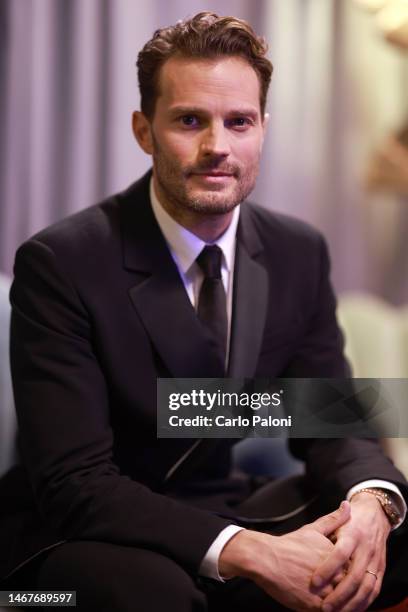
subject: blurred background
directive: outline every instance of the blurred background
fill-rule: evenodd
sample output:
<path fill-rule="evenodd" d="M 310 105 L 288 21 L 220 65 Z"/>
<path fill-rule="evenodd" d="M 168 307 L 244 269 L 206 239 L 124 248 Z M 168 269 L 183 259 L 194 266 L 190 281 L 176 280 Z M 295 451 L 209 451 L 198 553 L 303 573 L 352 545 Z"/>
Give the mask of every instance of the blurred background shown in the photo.
<path fill-rule="evenodd" d="M 347 337 L 347 350 L 358 376 L 408 377 L 408 158 L 408 0 L 153 0 L 143 3 L 136 0 L 0 0 L 0 272 L 10 277 L 16 246 L 39 229 L 126 186 L 150 167 L 150 160 L 137 147 L 130 130 L 131 111 L 140 107 L 135 65 L 138 51 L 156 29 L 205 9 L 246 19 L 269 41 L 269 55 L 275 67 L 268 103 L 270 120 L 259 179 L 253 198 L 264 207 L 298 216 L 321 229 L 328 241 L 332 258 L 332 278 L 340 300 L 339 315 Z"/>
<path fill-rule="evenodd" d="M 144 3 L 133 0 L 2 0 L 0 7 L 0 105 L 0 270 L 11 274 L 15 248 L 35 231 L 128 185 L 149 167 L 149 159 L 139 150 L 130 132 L 130 114 L 139 104 L 135 64 L 138 51 L 156 29 L 202 10 L 213 10 L 221 14 L 232 14 L 250 20 L 256 31 L 266 37 L 275 69 L 269 99 L 270 122 L 260 175 L 254 199 L 263 206 L 298 216 L 318 226 L 329 240 L 333 263 L 333 278 L 337 291 L 367 290 L 395 304 L 408 303 L 408 170 L 405 166 L 405 183 L 377 184 L 367 191 L 367 168 L 375 153 L 382 150 L 390 134 L 400 131 L 408 120 L 408 49 L 389 40 L 389 29 L 394 33 L 408 27 L 408 0 L 172 0 L 152 0 Z"/>

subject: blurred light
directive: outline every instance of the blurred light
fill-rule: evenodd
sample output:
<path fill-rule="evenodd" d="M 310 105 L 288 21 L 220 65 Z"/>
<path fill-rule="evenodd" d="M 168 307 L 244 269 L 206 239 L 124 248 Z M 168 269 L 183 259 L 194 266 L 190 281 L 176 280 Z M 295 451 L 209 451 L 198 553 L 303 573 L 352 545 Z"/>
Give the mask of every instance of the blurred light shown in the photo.
<path fill-rule="evenodd" d="M 408 0 L 393 0 L 386 5 L 379 13 L 377 17 L 378 23 L 383 30 L 387 32 L 391 30 L 397 29 L 404 25 L 408 18 Z"/>
<path fill-rule="evenodd" d="M 376 12 L 382 9 L 388 4 L 389 4 L 389 0 L 355 0 L 356 4 L 357 4 L 362 8 L 368 10 L 372 12 Z"/>
<path fill-rule="evenodd" d="M 387 41 L 406 50 L 408 49 L 408 0 L 354 0 L 357 5 L 361 8 L 368 10 L 373 13 L 377 13 L 376 18 L 377 24 Z"/>
<path fill-rule="evenodd" d="M 408 49 L 408 0 L 393 0 L 378 13 L 377 20 L 379 26 L 388 40 L 393 43 Z"/>
<path fill-rule="evenodd" d="M 397 29 L 389 31 L 385 35 L 386 40 L 393 44 L 398 46 L 405 50 L 408 50 L 408 19 L 404 25 Z"/>

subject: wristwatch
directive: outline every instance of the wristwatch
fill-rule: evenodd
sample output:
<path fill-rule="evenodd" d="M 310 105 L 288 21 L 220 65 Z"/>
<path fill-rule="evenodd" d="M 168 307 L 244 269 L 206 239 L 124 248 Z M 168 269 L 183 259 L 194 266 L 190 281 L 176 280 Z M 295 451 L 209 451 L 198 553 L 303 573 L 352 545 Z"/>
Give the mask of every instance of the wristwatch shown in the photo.
<path fill-rule="evenodd" d="M 400 510 L 390 494 L 383 489 L 369 487 L 360 489 L 353 494 L 350 500 L 356 495 L 363 492 L 369 493 L 375 496 L 381 505 L 392 527 L 394 527 L 400 522 L 401 516 Z"/>

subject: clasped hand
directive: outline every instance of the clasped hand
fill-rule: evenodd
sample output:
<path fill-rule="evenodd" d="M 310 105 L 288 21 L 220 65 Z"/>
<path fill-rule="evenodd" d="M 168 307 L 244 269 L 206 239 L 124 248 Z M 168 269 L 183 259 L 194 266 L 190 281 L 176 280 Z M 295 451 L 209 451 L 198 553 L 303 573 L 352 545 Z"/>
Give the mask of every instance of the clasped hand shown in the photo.
<path fill-rule="evenodd" d="M 334 587 L 324 598 L 322 609 L 326 612 L 341 610 L 343 612 L 359 612 L 367 609 L 380 592 L 385 571 L 386 557 L 386 541 L 391 529 L 389 522 L 378 501 L 372 494 L 362 492 L 353 497 L 350 505 L 351 513 L 350 518 L 332 534 L 332 540 L 335 544 L 331 553 L 324 562 L 317 567 L 312 578 L 312 584 L 318 592 L 329 585 Z"/>
<path fill-rule="evenodd" d="M 358 612 L 365 610 L 380 592 L 385 566 L 386 541 L 390 530 L 388 520 L 374 495 L 360 493 L 354 497 L 351 503 L 343 502 L 337 510 L 289 534 L 278 536 L 244 530 L 240 532 L 227 543 L 220 556 L 220 573 L 226 576 L 242 576 L 252 580 L 273 598 L 288 608 L 299 611 Z"/>

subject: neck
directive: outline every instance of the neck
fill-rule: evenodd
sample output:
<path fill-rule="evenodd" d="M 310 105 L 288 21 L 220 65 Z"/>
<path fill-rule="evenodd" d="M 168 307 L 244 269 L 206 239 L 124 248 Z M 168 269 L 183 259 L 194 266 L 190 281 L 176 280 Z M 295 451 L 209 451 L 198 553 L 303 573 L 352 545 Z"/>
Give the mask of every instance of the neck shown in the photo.
<path fill-rule="evenodd" d="M 215 241 L 226 231 L 230 224 L 232 219 L 232 212 L 221 214 L 215 214 L 201 213 L 193 211 L 182 211 L 172 209 L 163 204 L 164 209 L 168 212 L 177 223 L 184 227 L 203 241 L 207 243 L 211 243 Z"/>
<path fill-rule="evenodd" d="M 213 213 L 196 211 L 182 207 L 172 202 L 165 196 L 157 182 L 154 179 L 154 189 L 160 204 L 169 215 L 179 224 L 205 242 L 210 243 L 215 241 L 223 234 L 230 225 L 233 215 L 233 211 L 229 211 L 224 213 Z"/>

